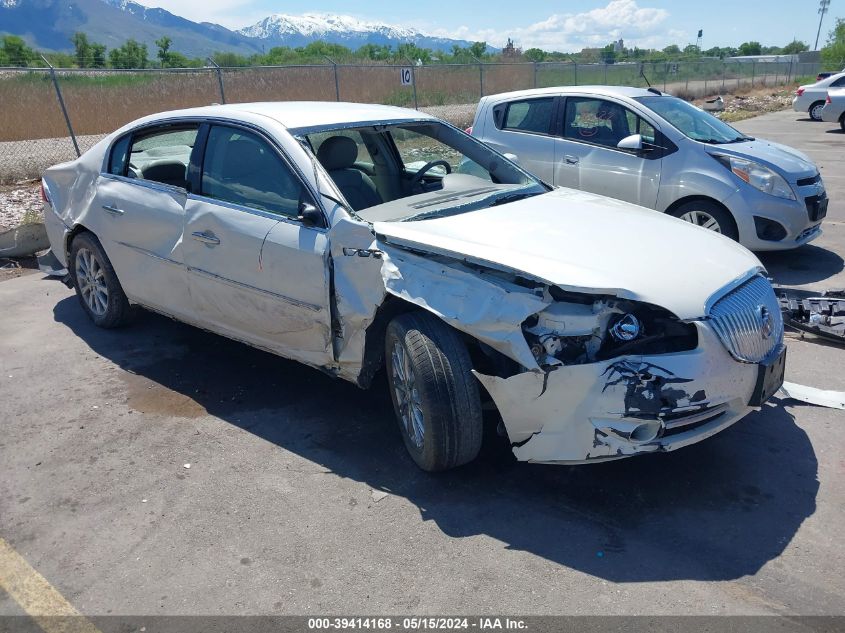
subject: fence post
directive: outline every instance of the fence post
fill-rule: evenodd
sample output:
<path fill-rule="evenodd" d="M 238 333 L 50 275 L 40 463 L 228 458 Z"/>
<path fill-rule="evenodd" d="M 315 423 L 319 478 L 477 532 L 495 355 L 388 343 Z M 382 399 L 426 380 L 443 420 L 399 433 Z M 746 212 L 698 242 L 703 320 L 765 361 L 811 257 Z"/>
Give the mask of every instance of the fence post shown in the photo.
<path fill-rule="evenodd" d="M 577 62 L 573 62 L 574 79 L 573 84 L 574 85 L 579 85 L 578 83 L 578 79 Z"/>
<path fill-rule="evenodd" d="M 533 62 L 533 88 L 537 89 L 538 83 L 538 62 L 534 61 L 536 62 Z"/>
<path fill-rule="evenodd" d="M 41 56 L 42 60 L 46 63 L 49 68 L 52 81 L 57 95 L 58 101 L 66 123 L 77 157 L 81 156 L 80 150 L 63 98 L 58 81 L 56 76 L 54 67 L 50 63 L 43 54 Z"/>
<path fill-rule="evenodd" d="M 752 76 L 751 87 L 754 88 L 756 69 L 756 61 L 752 59 Z"/>
<path fill-rule="evenodd" d="M 723 68 L 722 85 L 721 92 L 724 93 L 725 91 L 725 83 L 726 79 L 727 63 L 723 61 Z"/>
<path fill-rule="evenodd" d="M 777 87 L 779 83 L 778 81 L 779 77 L 779 72 L 778 63 L 776 63 L 775 66 L 775 87 Z"/>
<path fill-rule="evenodd" d="M 484 95 L 483 72 L 483 62 L 479 59 L 470 53 L 470 55 L 478 64 L 479 72 L 479 76 L 480 96 L 483 97 Z"/>
<path fill-rule="evenodd" d="M 214 68 L 217 76 L 219 89 L 220 93 L 221 99 L 222 104 L 226 104 L 226 99 L 223 80 L 222 75 L 222 71 L 219 65 L 210 57 L 208 57 L 207 60 Z"/>
<path fill-rule="evenodd" d="M 413 94 L 414 104 L 414 109 L 419 110 L 418 104 L 417 91 L 416 79 L 415 74 L 415 64 L 411 59 L 406 56 L 406 60 L 407 59 L 411 65 L 411 73 Z"/>
<path fill-rule="evenodd" d="M 603 65 L 605 67 L 603 68 L 604 74 L 604 79 L 603 84 L 607 86 L 607 75 L 608 69 L 607 71 L 608 65 L 606 61 L 605 61 Z"/>
<path fill-rule="evenodd" d="M 338 65 L 334 60 L 324 54 L 323 56 L 333 65 L 335 87 L 336 91 L 336 101 L 339 102 L 340 100 L 339 82 L 338 75 Z"/>
<path fill-rule="evenodd" d="M 667 90 L 667 79 L 669 68 L 669 66 L 668 61 L 664 66 L 664 72 L 663 89 L 664 94 Z"/>

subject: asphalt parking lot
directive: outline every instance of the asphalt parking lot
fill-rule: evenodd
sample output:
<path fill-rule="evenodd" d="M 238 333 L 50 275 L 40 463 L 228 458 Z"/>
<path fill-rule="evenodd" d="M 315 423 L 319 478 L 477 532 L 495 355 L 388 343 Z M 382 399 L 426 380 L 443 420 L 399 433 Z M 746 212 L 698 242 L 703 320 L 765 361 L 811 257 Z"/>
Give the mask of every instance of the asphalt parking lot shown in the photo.
<path fill-rule="evenodd" d="M 456 471 L 431 476 L 418 470 L 404 450 L 382 382 L 368 393 L 304 367 L 146 312 L 129 330 L 105 331 L 95 329 L 65 286 L 36 274 L 0 282 L 0 537 L 83 614 L 410 614 L 495 613 L 528 614 L 845 614 L 845 556 L 841 545 L 845 511 L 845 412 L 777 400 L 716 437 L 678 452 L 581 467 L 517 464 L 500 445 L 490 441 L 477 462 Z M 740 130 L 801 148 L 820 164 L 831 200 L 824 236 L 793 253 L 764 255 L 763 260 L 778 282 L 807 287 L 845 287 L 845 205 L 844 134 L 789 111 L 737 123 Z M 828 389 L 845 390 L 844 351 L 834 346 L 790 338 L 787 380 Z M 0 588 L 0 615 L 20 615 L 24 610 Z"/>

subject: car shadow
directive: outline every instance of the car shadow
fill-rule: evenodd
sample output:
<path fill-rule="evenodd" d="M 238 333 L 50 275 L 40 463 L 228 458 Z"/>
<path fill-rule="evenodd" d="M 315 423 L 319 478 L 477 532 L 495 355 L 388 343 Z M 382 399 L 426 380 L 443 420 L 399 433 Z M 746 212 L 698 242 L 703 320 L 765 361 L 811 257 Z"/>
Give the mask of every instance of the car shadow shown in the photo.
<path fill-rule="evenodd" d="M 814 514 L 818 488 L 816 456 L 808 438 L 781 403 L 773 403 L 713 438 L 677 452 L 576 467 L 517 463 L 505 442 L 490 432 L 480 457 L 470 465 L 445 473 L 428 474 L 418 470 L 405 451 L 393 414 L 384 379 L 368 392 L 306 367 L 144 311 L 133 327 L 105 332 L 92 325 L 73 296 L 57 302 L 53 315 L 99 354 L 120 366 L 130 380 L 139 375 L 157 384 L 156 391 L 176 394 L 179 407 L 170 414 L 181 415 L 186 397 L 212 415 L 342 476 L 407 499 L 419 509 L 422 521 L 430 521 L 451 538 L 485 535 L 504 543 L 508 549 L 528 552 L 590 575 L 618 582 L 674 580 L 729 580 L 752 574 L 783 552 L 805 519 Z"/>
<path fill-rule="evenodd" d="M 845 129 L 844 129 L 840 127 L 838 128 L 834 128 L 826 130 L 825 132 L 829 134 L 841 134 L 839 135 L 845 134 Z"/>
<path fill-rule="evenodd" d="M 764 265 L 776 284 L 787 285 L 801 285 L 825 280 L 841 272 L 845 266 L 845 262 L 840 255 L 832 251 L 811 244 L 807 244 L 796 249 L 787 251 L 758 252 L 756 254 Z"/>

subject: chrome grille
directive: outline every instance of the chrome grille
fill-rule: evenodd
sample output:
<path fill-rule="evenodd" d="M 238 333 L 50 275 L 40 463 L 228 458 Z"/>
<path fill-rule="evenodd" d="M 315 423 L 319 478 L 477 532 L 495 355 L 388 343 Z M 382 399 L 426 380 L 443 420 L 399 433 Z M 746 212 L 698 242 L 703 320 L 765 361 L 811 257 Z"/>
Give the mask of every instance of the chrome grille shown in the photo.
<path fill-rule="evenodd" d="M 715 303 L 710 311 L 709 320 L 720 339 L 732 356 L 739 361 L 751 363 L 763 362 L 774 350 L 780 347 L 784 330 L 783 320 L 778 300 L 770 283 L 763 277 L 758 275 L 726 294 Z"/>

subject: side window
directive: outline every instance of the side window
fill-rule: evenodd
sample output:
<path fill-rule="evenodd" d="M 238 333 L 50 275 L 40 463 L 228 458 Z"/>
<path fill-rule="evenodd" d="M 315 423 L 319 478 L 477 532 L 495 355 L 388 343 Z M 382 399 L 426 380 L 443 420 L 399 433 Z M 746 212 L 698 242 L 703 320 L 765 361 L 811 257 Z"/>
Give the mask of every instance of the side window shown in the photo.
<path fill-rule="evenodd" d="M 160 129 L 133 135 L 129 156 L 129 163 L 126 175 L 128 176 L 178 187 L 185 189 L 187 184 L 187 168 L 198 131 L 198 126 L 176 128 L 169 126 L 165 129 Z"/>
<path fill-rule="evenodd" d="M 831 83 L 831 87 L 836 87 L 845 86 L 845 76 L 843 76 Z"/>
<path fill-rule="evenodd" d="M 529 100 L 512 102 L 507 106 L 502 127 L 505 129 L 544 134 L 549 134 L 554 108 L 554 98 L 541 98 Z"/>
<path fill-rule="evenodd" d="M 634 123 L 638 124 L 639 119 L 622 106 L 613 102 L 590 98 L 567 98 L 564 116 L 564 137 L 572 140 L 592 143 L 614 148 L 624 138 L 635 133 L 631 128 L 632 118 Z"/>
<path fill-rule="evenodd" d="M 626 109 L 625 112 L 628 124 L 628 128 L 631 134 L 640 134 L 644 143 L 655 143 L 655 128 L 649 123 L 632 112 Z"/>
<path fill-rule="evenodd" d="M 243 130 L 221 126 L 214 126 L 210 129 L 204 157 L 201 180 L 201 193 L 211 198 L 281 215 L 296 218 L 299 213 L 299 205 L 304 193 L 304 187 L 297 177 L 268 143 L 254 134 Z"/>
<path fill-rule="evenodd" d="M 108 173 L 116 175 L 125 176 L 128 160 L 128 155 L 129 145 L 131 138 L 131 134 L 127 134 L 116 142 L 113 146 L 109 160 L 108 169 Z"/>

